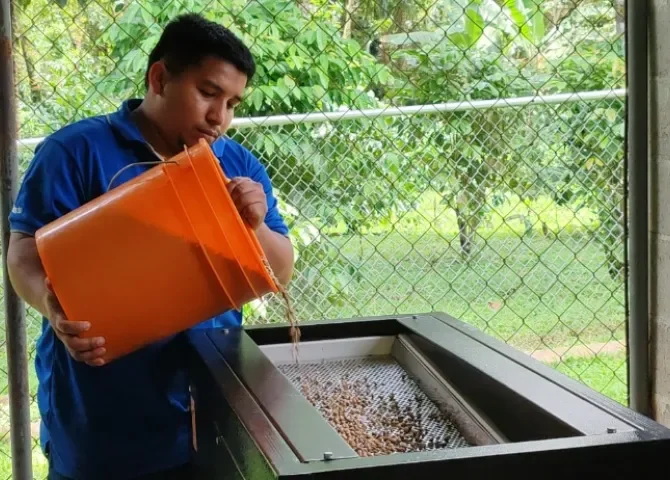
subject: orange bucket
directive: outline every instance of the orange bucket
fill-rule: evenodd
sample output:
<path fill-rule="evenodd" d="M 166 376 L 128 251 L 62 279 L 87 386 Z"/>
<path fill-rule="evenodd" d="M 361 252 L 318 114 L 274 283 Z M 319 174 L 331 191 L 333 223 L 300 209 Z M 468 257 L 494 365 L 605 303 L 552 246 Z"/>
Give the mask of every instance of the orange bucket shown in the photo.
<path fill-rule="evenodd" d="M 91 322 L 91 329 L 82 336 L 106 338 L 104 361 L 109 362 L 149 344 L 168 337 L 231 309 L 239 309 L 247 302 L 279 289 L 268 269 L 266 259 L 253 230 L 242 220 L 226 188 L 227 180 L 209 145 L 203 140 L 198 144 L 41 228 L 36 233 L 37 248 L 47 275 L 68 319 Z"/>
<path fill-rule="evenodd" d="M 259 270 L 263 265 L 264 254 L 261 246 L 252 230 L 246 226 L 237 212 L 231 197 L 227 195 L 217 195 L 209 197 L 211 208 L 216 212 L 220 227 L 225 230 L 233 251 L 252 249 L 251 255 L 237 256 L 245 273 Z M 191 149 L 187 153 L 191 160 L 196 174 L 205 192 L 218 192 L 222 189 L 227 192 L 226 185 L 228 181 L 206 142 L 203 142 Z M 266 289 L 267 282 L 265 278 L 250 274 L 247 278 L 250 287 L 256 294 L 256 298 L 263 296 Z M 238 227 L 226 229 L 225 225 L 235 225 Z"/>

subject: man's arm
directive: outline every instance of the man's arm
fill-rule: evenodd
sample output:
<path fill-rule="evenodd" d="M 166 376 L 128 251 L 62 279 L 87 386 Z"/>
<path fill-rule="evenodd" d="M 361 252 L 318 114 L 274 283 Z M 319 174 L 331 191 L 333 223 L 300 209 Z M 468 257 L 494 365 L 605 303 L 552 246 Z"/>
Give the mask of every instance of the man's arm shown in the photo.
<path fill-rule="evenodd" d="M 239 171 L 231 172 L 230 180 L 227 184 L 227 188 L 240 215 L 244 220 L 254 231 L 277 280 L 284 287 L 288 286 L 292 278 L 295 260 L 294 249 L 289 235 L 289 229 L 278 208 L 278 201 L 274 194 L 271 180 L 265 167 L 250 151 L 234 141 L 230 141 L 224 145 L 224 149 L 219 149 L 220 161 L 223 169 L 229 156 L 231 161 L 236 161 L 244 167 Z"/>
<path fill-rule="evenodd" d="M 44 301 L 47 295 L 46 276 L 38 252 L 34 235 L 38 229 L 80 205 L 81 186 L 77 163 L 67 150 L 57 141 L 48 139 L 37 146 L 34 156 L 26 172 L 11 213 L 9 217 L 11 231 L 8 249 L 7 262 L 10 280 L 19 297 L 48 318 L 49 313 Z"/>
<path fill-rule="evenodd" d="M 49 313 L 45 305 L 45 299 L 47 294 L 46 277 L 37 249 L 34 237 L 23 233 L 12 232 L 10 236 L 7 258 L 7 266 L 11 283 L 19 296 L 27 303 L 48 318 Z"/>
<path fill-rule="evenodd" d="M 79 335 L 90 327 L 89 323 L 84 321 L 68 321 L 46 276 L 38 251 L 34 235 L 38 229 L 79 206 L 83 201 L 83 185 L 76 161 L 61 144 L 52 140 L 48 140 L 38 146 L 36 153 L 25 175 L 13 209 L 9 217 L 11 232 L 8 248 L 7 262 L 9 278 L 18 295 L 27 303 L 48 319 L 56 337 L 62 341 L 73 358 L 91 365 L 102 365 L 102 361 L 99 357 L 104 355 L 104 340 L 100 338 L 80 338 Z"/>

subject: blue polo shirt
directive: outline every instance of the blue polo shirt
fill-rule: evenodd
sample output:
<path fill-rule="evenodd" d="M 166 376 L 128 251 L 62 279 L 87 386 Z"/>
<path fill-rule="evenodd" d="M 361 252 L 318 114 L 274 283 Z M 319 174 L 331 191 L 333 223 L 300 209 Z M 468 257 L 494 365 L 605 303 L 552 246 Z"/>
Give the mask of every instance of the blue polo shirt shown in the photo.
<path fill-rule="evenodd" d="M 90 367 L 74 360 L 54 333 L 45 317 L 42 322 L 42 333 L 37 343 L 35 366 L 39 384 L 37 397 L 41 418 L 41 445 L 56 472 L 75 479 L 120 480 L 173 467 L 190 461 L 191 429 L 188 384 L 178 336 L 151 345 L 102 367 Z M 10 219 L 11 230 L 33 235 L 42 226 L 102 194 L 115 174 L 129 164 L 157 159 L 129 116 L 142 100 L 127 100 L 114 114 L 86 119 L 65 127 L 46 138 L 38 147 L 20 188 Z M 268 199 L 267 226 L 286 236 L 288 229 L 278 210 L 271 183 L 264 167 L 247 149 L 229 139 L 220 139 L 211 146 L 228 177 L 247 176 L 262 184 Z M 241 312 L 229 311 L 194 328 L 234 326 L 242 324 Z M 115 181 L 115 185 L 131 179 L 152 166 L 135 166 L 128 169 Z"/>

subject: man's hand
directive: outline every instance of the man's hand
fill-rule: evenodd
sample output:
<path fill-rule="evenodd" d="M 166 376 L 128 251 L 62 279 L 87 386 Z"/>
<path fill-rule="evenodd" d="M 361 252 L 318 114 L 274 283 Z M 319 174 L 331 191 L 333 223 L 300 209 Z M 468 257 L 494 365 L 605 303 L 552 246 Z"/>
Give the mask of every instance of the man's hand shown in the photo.
<path fill-rule="evenodd" d="M 267 200 L 262 184 L 246 177 L 235 177 L 228 184 L 228 190 L 238 211 L 243 219 L 254 229 L 256 235 L 276 277 L 282 285 L 286 286 L 292 277 L 294 262 L 294 253 L 290 239 L 270 229 L 264 222 L 268 211 Z"/>
<path fill-rule="evenodd" d="M 238 211 L 243 219 L 255 230 L 264 224 L 265 219 L 268 209 L 266 196 L 262 185 L 246 177 L 238 177 L 231 179 L 227 186 L 229 192 Z"/>
<path fill-rule="evenodd" d="M 45 312 L 57 337 L 63 342 L 71 356 L 77 361 L 84 362 L 91 366 L 102 366 L 105 362 L 101 357 L 105 354 L 104 339 L 99 337 L 95 338 L 82 338 L 78 335 L 88 330 L 90 326 L 89 322 L 73 321 L 68 321 L 48 279 L 45 279 L 46 291 L 43 301 Z"/>
<path fill-rule="evenodd" d="M 78 336 L 91 327 L 87 322 L 76 322 L 68 320 L 53 290 L 51 283 L 47 278 L 38 253 L 34 236 L 17 232 L 11 232 L 7 257 L 7 264 L 10 280 L 16 291 L 22 299 L 48 319 L 58 339 L 63 342 L 71 356 L 78 361 L 84 362 L 92 366 L 100 366 L 105 363 L 101 357 L 105 352 L 103 338 L 82 338 Z"/>

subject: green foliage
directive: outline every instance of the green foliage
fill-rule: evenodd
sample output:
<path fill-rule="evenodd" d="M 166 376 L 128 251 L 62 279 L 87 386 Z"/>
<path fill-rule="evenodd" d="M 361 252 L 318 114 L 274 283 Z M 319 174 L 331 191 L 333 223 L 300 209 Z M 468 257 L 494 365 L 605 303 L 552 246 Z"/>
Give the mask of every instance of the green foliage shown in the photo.
<path fill-rule="evenodd" d="M 389 79 L 388 68 L 379 64 L 355 41 L 342 39 L 335 26 L 313 22 L 304 16 L 296 2 L 289 0 L 258 0 L 251 2 L 236 0 L 224 3 L 189 0 L 180 3 L 169 0 L 140 0 L 129 3 L 120 13 L 114 24 L 106 31 L 101 40 L 109 44 L 111 57 L 119 59 L 118 67 L 100 87 L 108 95 L 119 97 L 140 94 L 147 65 L 148 54 L 156 43 L 165 24 L 182 11 L 196 11 L 228 27 L 249 45 L 257 63 L 257 75 L 247 93 L 247 99 L 236 115 L 249 116 L 335 110 L 341 106 L 364 108 L 377 105 L 375 99 L 367 93 L 372 83 L 383 83 Z"/>
<path fill-rule="evenodd" d="M 168 21 L 184 11 L 194 11 L 227 25 L 250 45 L 259 69 L 237 116 L 258 116 L 470 101 L 615 88 L 625 84 L 622 42 L 616 31 L 615 13 L 608 0 L 585 2 L 567 15 L 560 3 L 529 0 L 466 0 L 401 2 L 312 0 L 230 0 L 222 3 L 203 0 L 103 0 L 84 7 L 81 1 L 21 0 L 17 31 L 28 41 L 18 66 L 21 130 L 23 137 L 43 135 L 70 121 L 112 110 L 128 96 L 141 96 L 148 55 Z M 300 213 L 293 221 L 304 290 L 328 296 L 356 279 L 356 273 L 319 232 L 362 233 L 392 227 L 417 208 L 427 192 L 437 192 L 443 207 L 457 215 L 461 251 L 468 259 L 477 252 L 477 233 L 497 212 L 500 204 L 513 196 L 526 204 L 544 194 L 577 211 L 583 208 L 598 215 L 599 225 L 586 227 L 600 240 L 615 276 L 621 264 L 623 108 L 621 102 L 582 102 L 561 106 L 472 110 L 435 114 L 230 130 L 229 135 L 243 143 L 266 164 L 284 204 Z M 540 216 L 529 214 L 521 220 L 531 233 Z M 369 41 L 380 39 L 380 52 L 374 56 L 367 52 Z M 352 18 L 351 38 L 342 38 L 346 18 Z M 344 13 L 345 5 L 357 6 L 351 17 Z"/>

